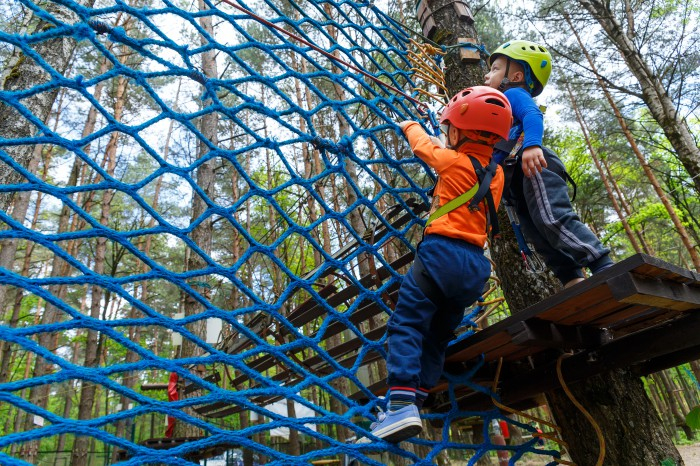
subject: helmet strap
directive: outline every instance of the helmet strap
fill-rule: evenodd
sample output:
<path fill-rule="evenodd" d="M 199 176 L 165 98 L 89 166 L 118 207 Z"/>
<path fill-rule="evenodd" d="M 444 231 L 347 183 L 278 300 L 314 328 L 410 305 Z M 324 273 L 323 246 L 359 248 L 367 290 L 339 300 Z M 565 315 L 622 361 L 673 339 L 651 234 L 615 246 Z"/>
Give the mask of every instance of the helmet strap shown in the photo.
<path fill-rule="evenodd" d="M 498 87 L 498 91 L 504 92 L 511 88 L 521 87 L 526 89 L 532 95 L 533 88 L 532 81 L 528 66 L 523 66 L 523 73 L 524 81 L 516 82 L 512 82 L 508 77 L 508 75 L 512 59 L 506 56 L 506 66 L 504 76 L 501 82 Z"/>
<path fill-rule="evenodd" d="M 483 145 L 492 146 L 502 138 L 498 136 L 493 134 L 475 130 L 469 130 L 465 136 L 458 140 L 456 144 L 451 149 L 458 151 L 466 143 L 478 144 Z"/>
<path fill-rule="evenodd" d="M 506 66 L 504 75 L 502 80 L 498 88 L 501 92 L 503 92 L 508 89 L 512 86 L 512 84 L 508 77 L 509 70 L 510 68 L 511 60 L 507 55 L 506 58 Z"/>

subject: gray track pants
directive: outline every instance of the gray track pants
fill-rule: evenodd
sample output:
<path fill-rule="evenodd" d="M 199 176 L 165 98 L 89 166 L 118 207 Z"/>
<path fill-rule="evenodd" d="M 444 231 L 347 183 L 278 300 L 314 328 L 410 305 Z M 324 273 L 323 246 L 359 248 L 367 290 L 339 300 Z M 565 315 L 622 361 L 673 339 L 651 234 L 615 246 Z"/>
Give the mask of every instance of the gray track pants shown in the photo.
<path fill-rule="evenodd" d="M 612 261 L 608 256 L 610 250 L 604 247 L 594 233 L 584 224 L 573 210 L 564 176 L 565 168 L 560 159 L 551 151 L 545 147 L 544 151 L 548 166 L 542 172 L 528 178 L 524 176 L 520 163 L 516 164 L 509 195 L 510 201 L 516 207 L 523 235 L 535 248 L 560 281 L 565 284 L 572 279 L 583 276 L 582 267 L 587 267 L 595 273 L 612 265 Z"/>

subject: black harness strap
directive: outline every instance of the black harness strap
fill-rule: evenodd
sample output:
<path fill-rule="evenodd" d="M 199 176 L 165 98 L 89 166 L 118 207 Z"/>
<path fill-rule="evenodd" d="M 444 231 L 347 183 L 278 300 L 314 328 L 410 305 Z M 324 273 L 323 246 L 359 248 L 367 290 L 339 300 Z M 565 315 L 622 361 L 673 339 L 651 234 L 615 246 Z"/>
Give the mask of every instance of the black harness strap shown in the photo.
<path fill-rule="evenodd" d="M 491 236 L 497 236 L 500 232 L 497 215 L 497 211 L 490 188 L 492 180 L 497 170 L 498 165 L 492 158 L 487 166 L 484 168 L 476 158 L 469 156 L 480 183 L 479 189 L 469 204 L 469 210 L 478 210 L 478 204 L 485 199 L 487 207 L 486 215 L 487 221 L 487 227 L 491 224 Z"/>

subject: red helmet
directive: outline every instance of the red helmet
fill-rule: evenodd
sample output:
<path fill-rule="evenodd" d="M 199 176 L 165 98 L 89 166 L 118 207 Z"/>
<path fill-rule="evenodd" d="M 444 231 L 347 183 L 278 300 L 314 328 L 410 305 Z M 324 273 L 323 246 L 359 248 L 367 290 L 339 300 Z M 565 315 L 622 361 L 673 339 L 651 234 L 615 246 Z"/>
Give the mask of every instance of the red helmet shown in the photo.
<path fill-rule="evenodd" d="M 440 120 L 440 124 L 448 123 L 460 129 L 486 131 L 497 135 L 507 140 L 512 123 L 512 112 L 510 104 L 504 94 L 499 91 L 487 86 L 474 86 L 458 92 L 449 102 L 443 111 Z"/>

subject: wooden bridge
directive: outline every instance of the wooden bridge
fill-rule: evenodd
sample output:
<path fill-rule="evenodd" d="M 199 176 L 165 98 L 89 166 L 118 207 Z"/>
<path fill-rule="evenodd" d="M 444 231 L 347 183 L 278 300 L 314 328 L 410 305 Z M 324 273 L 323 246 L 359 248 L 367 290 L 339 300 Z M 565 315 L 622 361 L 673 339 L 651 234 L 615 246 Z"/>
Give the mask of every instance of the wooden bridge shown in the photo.
<path fill-rule="evenodd" d="M 502 361 L 499 389 L 502 402 L 507 405 L 518 405 L 522 408 L 538 405 L 538 395 L 559 386 L 555 363 L 563 351 L 570 351 L 574 354 L 562 362 L 562 375 L 566 382 L 573 382 L 617 368 L 628 368 L 641 376 L 700 358 L 700 274 L 683 269 L 646 255 L 637 254 L 590 278 L 495 324 L 450 347 L 447 362 L 450 371 L 461 365 L 474 363 L 483 354 L 486 363 L 476 374 L 476 379 L 493 381 L 498 364 Z M 492 407 L 490 397 L 465 389 L 459 396 L 459 406 L 469 410 Z M 434 406 L 439 411 L 447 406 Z M 535 368 L 531 363 L 534 358 L 537 363 Z"/>

